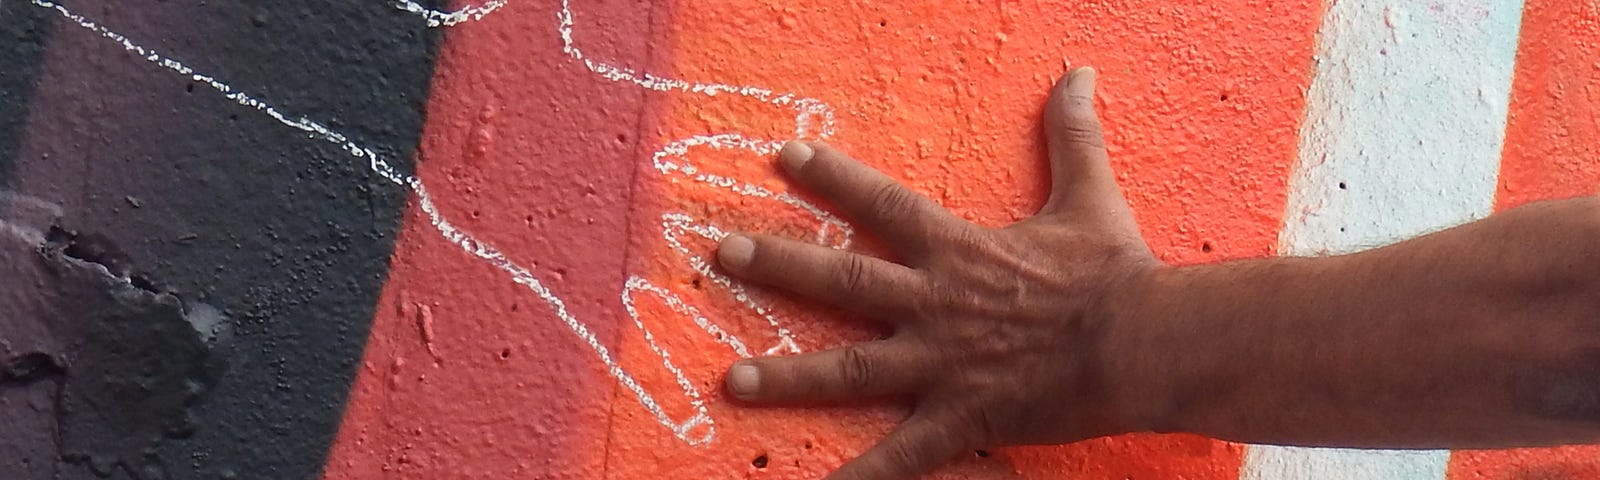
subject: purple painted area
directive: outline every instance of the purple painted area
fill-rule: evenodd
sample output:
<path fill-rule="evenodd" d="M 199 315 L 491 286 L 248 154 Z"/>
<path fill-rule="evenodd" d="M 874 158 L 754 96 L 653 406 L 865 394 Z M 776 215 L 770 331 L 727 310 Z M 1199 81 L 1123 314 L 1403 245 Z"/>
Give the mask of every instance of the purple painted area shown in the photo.
<path fill-rule="evenodd" d="M 148 60 L 38 1 L 6 0 L 3 12 L 25 9 L 35 28 L 29 49 L 44 52 L 20 67 L 35 76 L 0 75 L 0 112 L 24 112 L 0 122 L 1 190 L 59 206 L 42 220 L 24 217 L 11 207 L 0 213 L 0 221 L 27 225 L 31 234 L 0 233 L 0 268 L 14 270 L 0 280 L 0 345 L 6 345 L 0 364 L 10 372 L 0 387 L 0 418 L 29 432 L 0 438 L 0 470 L 28 458 L 24 472 L 0 471 L 0 478 L 308 478 L 318 476 L 334 434 L 384 277 L 406 195 L 334 144 L 316 140 L 183 74 Z M 315 119 L 388 156 L 399 169 L 408 170 L 419 139 L 436 38 L 419 19 L 384 2 L 281 1 L 249 2 L 71 0 L 60 5 L 127 39 L 272 104 L 288 115 Z M 8 87 L 21 82 L 30 88 L 17 96 Z"/>

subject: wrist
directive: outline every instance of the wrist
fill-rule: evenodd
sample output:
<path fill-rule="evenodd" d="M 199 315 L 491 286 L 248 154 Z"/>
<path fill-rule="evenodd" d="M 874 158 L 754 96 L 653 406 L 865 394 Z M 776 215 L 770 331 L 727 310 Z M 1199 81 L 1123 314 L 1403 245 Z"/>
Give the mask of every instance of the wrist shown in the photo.
<path fill-rule="evenodd" d="M 1263 378 L 1279 376 L 1273 369 L 1284 363 L 1302 363 L 1293 356 L 1303 354 L 1306 332 L 1291 321 L 1307 301 L 1306 294 L 1319 288 L 1312 279 L 1338 277 L 1331 259 L 1277 258 L 1183 267 L 1161 266 L 1139 274 L 1109 296 L 1105 307 L 1106 329 L 1097 352 L 1108 398 L 1129 431 L 1219 435 L 1247 411 L 1239 406 L 1269 397 L 1278 386 Z"/>
<path fill-rule="evenodd" d="M 1181 400 L 1176 383 L 1178 366 L 1183 363 L 1184 349 L 1167 341 L 1175 335 L 1163 319 L 1173 314 L 1173 305 L 1182 305 L 1184 273 L 1177 267 L 1158 265 L 1137 272 L 1118 284 L 1103 299 L 1099 315 L 1103 325 L 1094 361 L 1110 419 L 1119 431 L 1114 433 L 1178 431 Z"/>

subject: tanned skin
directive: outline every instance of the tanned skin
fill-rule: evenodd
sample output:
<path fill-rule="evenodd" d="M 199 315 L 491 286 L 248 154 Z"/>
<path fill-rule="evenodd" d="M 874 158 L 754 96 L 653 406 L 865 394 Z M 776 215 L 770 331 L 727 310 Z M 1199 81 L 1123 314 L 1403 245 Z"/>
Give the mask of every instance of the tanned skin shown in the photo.
<path fill-rule="evenodd" d="M 1271 258 L 1182 267 L 1165 265 L 1151 254 L 1116 183 L 1092 101 L 1096 73 L 1083 67 L 1057 82 L 1043 115 L 1054 187 L 1038 215 L 998 230 L 976 226 L 839 151 L 817 142 L 791 142 L 781 150 L 778 163 L 794 182 L 826 199 L 893 248 L 896 262 L 755 232 L 730 236 L 719 245 L 718 261 L 732 275 L 856 311 L 894 327 L 891 337 L 828 351 L 739 361 L 727 373 L 728 392 L 750 403 L 827 402 L 866 397 L 900 396 L 914 400 L 914 411 L 891 433 L 829 478 L 887 480 L 915 478 L 963 452 L 991 446 L 1064 443 L 1127 432 L 1190 432 L 1238 442 L 1374 448 L 1485 448 L 1600 442 L 1600 203 L 1591 198 L 1543 202 L 1508 211 L 1477 222 L 1361 253 L 1317 258 Z"/>

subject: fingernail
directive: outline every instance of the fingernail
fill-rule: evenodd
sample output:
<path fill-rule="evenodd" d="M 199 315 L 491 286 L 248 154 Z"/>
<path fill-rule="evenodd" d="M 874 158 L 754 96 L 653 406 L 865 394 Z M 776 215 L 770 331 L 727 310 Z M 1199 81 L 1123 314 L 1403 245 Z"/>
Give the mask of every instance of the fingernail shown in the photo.
<path fill-rule="evenodd" d="M 743 268 L 751 262 L 755 248 L 752 240 L 742 235 L 730 235 L 721 242 L 718 249 L 718 260 L 725 267 L 733 269 Z"/>
<path fill-rule="evenodd" d="M 730 391 L 735 395 L 742 398 L 748 398 L 755 395 L 759 387 L 759 372 L 756 366 L 747 363 L 738 363 L 731 368 L 728 375 L 727 384 Z"/>
<path fill-rule="evenodd" d="M 779 153 L 779 162 L 784 169 L 791 175 L 796 175 L 804 165 L 812 159 L 814 155 L 814 151 L 812 147 L 801 141 L 788 141 L 782 148 Z"/>
<path fill-rule="evenodd" d="M 1096 70 L 1091 67 L 1082 67 L 1073 71 L 1068 80 L 1068 93 L 1072 95 L 1092 96 L 1094 92 L 1097 75 Z"/>

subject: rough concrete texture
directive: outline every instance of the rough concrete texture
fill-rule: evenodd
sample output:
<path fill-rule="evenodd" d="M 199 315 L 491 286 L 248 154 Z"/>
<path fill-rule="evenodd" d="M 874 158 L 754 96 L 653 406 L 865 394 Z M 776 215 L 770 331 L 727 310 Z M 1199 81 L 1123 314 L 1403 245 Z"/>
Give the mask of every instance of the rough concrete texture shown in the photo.
<path fill-rule="evenodd" d="M 1196 4 L 1106 2 L 869 4 L 857 2 L 747 2 L 681 3 L 674 77 L 763 86 L 819 99 L 833 109 L 837 128 L 828 140 L 979 224 L 1003 225 L 1030 215 L 1043 199 L 1046 174 L 1038 118 L 1048 86 L 1071 64 L 1101 68 L 1101 105 L 1117 170 L 1150 244 L 1162 258 L 1180 263 L 1272 253 L 1312 60 L 1311 53 L 1321 6 L 1314 2 L 1228 2 Z M 613 400 L 606 474 L 617 479 L 663 472 L 688 477 L 816 478 L 869 446 L 904 413 L 896 408 L 751 410 L 726 401 L 717 387 L 723 368 L 738 357 L 657 301 L 645 316 L 657 329 L 672 357 L 705 391 L 718 430 L 709 448 L 691 447 L 671 437 L 644 435 L 654 422 L 625 394 Z M 694 288 L 696 274 L 662 236 L 657 217 L 674 211 L 725 229 L 803 234 L 818 228 L 781 218 L 781 206 L 666 175 L 641 176 L 633 231 L 638 233 L 631 269 L 676 293 L 746 341 L 768 335 L 759 316 L 736 307 L 725 288 Z M 1005 449 L 973 455 L 939 476 L 1033 476 L 1098 479 L 1146 478 L 1237 479 L 1243 446 L 1185 436 L 1136 435 L 1052 448 Z M 667 140 L 730 130 L 776 139 L 792 135 L 793 115 L 737 97 L 708 97 L 674 93 L 662 137 Z M 867 339 L 876 333 L 827 310 L 763 295 L 806 351 Z M 766 155 L 697 148 L 685 159 L 704 169 L 780 190 L 787 189 Z M 641 334 L 622 338 L 641 372 L 660 363 Z M 696 241 L 691 251 L 709 252 L 710 242 Z"/>
<path fill-rule="evenodd" d="M 4 413 L 35 432 L 58 431 L 55 457 L 34 457 L 43 475 L 0 478 L 240 478 L 285 479 L 316 477 L 334 436 L 391 252 L 406 192 L 389 188 L 337 144 L 316 140 L 174 68 L 149 58 L 150 51 L 272 103 L 291 118 L 302 115 L 328 123 L 398 159 L 411 159 L 421 131 L 422 107 L 432 74 L 432 31 L 381 2 L 141 2 L 82 0 L 57 3 L 8 0 L 0 3 L 0 49 L 8 53 L 0 74 L 4 190 L 55 210 L 54 218 L 36 221 L 12 207 L 0 212 L 0 220 L 47 232 L 54 226 L 75 235 L 112 277 L 135 274 L 152 297 L 135 300 L 121 283 L 81 277 L 77 268 L 50 266 L 63 272 L 36 282 L 21 276 L 2 276 L 7 313 L 26 301 L 39 305 L 17 315 L 0 315 L 0 344 L 10 345 L 0 365 L 40 358 L 56 378 L 26 382 L 29 395 L 53 394 L 67 403 L 32 410 L 11 404 Z M 203 350 L 195 333 L 176 323 L 197 304 L 210 305 L 233 334 L 231 348 Z M 13 242 L 0 255 L 0 265 L 43 274 L 40 253 Z M 186 385 L 193 354 L 227 367 L 212 380 Z M 144 355 L 153 348 L 166 352 L 145 362 L 101 362 L 115 355 Z M 26 334 L 23 325 L 47 325 L 42 334 Z M 13 448 L 10 422 L 0 444 Z M 16 457 L 0 458 L 0 469 L 10 468 Z M 66 390 L 49 393 L 52 381 Z"/>
<path fill-rule="evenodd" d="M 140 274 L 127 268 L 125 257 L 102 239 L 56 229 L 45 233 L 25 224 L 6 223 L 7 235 L 0 235 L 8 259 L 3 278 L 35 288 L 9 290 L 0 312 L 7 320 L 5 341 L 0 344 L 0 358 L 7 359 L 0 372 L 0 415 L 22 428 L 0 445 L 0 478 L 73 477 L 72 471 L 87 471 L 103 478 L 121 472 L 135 478 L 166 478 L 166 467 L 154 450 L 165 440 L 190 438 L 200 427 L 195 411 L 225 369 L 232 336 L 232 324 L 210 305 L 187 303 L 171 292 L 153 290 Z"/>
<path fill-rule="evenodd" d="M 1346 0 L 1329 5 L 1320 28 L 1315 72 L 1300 133 L 1299 160 L 1290 183 L 1290 199 L 1279 238 L 1287 255 L 1313 256 L 1360 251 L 1488 216 L 1492 212 L 1496 175 L 1499 169 L 1522 10 L 1521 0 L 1423 3 L 1380 0 Z M 1249 448 L 1243 468 L 1245 480 L 1358 480 L 1437 479 L 1446 473 L 1449 450 L 1385 451 L 1261 446 Z"/>
<path fill-rule="evenodd" d="M 595 478 L 602 474 L 611 399 L 616 383 L 584 339 L 574 335 L 553 306 L 494 266 L 441 236 L 424 213 L 412 207 L 402 231 L 342 429 L 326 469 L 328 478 Z M 583 322 L 599 344 L 614 346 L 628 321 L 617 298 L 628 250 L 630 193 L 636 168 L 646 168 L 658 116 L 644 90 L 603 81 L 563 53 L 554 4 L 517 2 L 479 21 L 448 29 L 441 51 L 417 168 L 444 217 L 559 291 L 564 312 Z M 669 44 L 657 38 L 674 17 L 670 5 L 614 0 L 588 3 L 580 22 L 605 24 L 608 28 L 578 30 L 576 39 L 597 56 L 637 68 L 669 66 Z"/>
<path fill-rule="evenodd" d="M 249 2 L 0 0 L 0 187 L 0 363 L 0 420 L 15 432 L 0 438 L 0 478 L 816 478 L 866 448 L 904 413 L 890 401 L 817 408 L 751 408 L 730 402 L 720 390 L 722 369 L 739 357 L 824 349 L 880 333 L 838 311 L 731 282 L 707 262 L 714 242 L 729 231 L 762 230 L 875 253 L 883 249 L 803 192 L 792 192 L 770 163 L 779 142 L 798 137 L 830 141 L 976 222 L 999 226 L 1031 214 L 1046 188 L 1037 117 L 1049 84 L 1070 65 L 1096 65 L 1116 169 L 1153 249 L 1174 264 L 1354 249 L 1539 199 L 1591 193 L 1600 181 L 1600 10 L 1592 2 L 1495 0 L 884 2 L 478 0 L 447 5 L 406 0 Z M 938 478 L 1458 480 L 1600 478 L 1597 447 L 1428 453 L 1275 449 L 1176 435 L 1131 435 L 1070 445 L 981 451 L 935 473 Z"/>
<path fill-rule="evenodd" d="M 511 3 L 480 20 L 448 28 L 442 48 L 418 172 L 451 222 L 533 271 L 550 299 L 440 237 L 428 216 L 414 211 L 404 231 L 328 476 L 603 478 L 817 477 L 868 446 L 901 412 L 884 404 L 818 409 L 751 409 L 732 404 L 720 392 L 721 370 L 743 354 L 821 349 L 874 334 L 828 310 L 761 291 L 743 292 L 704 264 L 715 238 L 732 229 L 780 232 L 838 245 L 852 236 L 827 215 L 807 211 L 803 192 L 791 197 L 770 163 L 775 142 L 798 136 L 827 139 L 982 224 L 1000 225 L 1031 214 L 1045 188 L 1037 118 L 1046 91 L 1068 62 L 1102 68 L 1103 100 L 1119 167 L 1150 240 L 1165 259 L 1180 262 L 1272 254 L 1285 196 L 1321 7 L 1316 2 L 1228 2 L 1212 5 L 1051 3 L 869 5 L 856 2 L 731 2 L 660 4 L 604 1 Z M 1238 478 L 1243 446 L 1184 436 L 1130 436 L 1056 448 L 1008 449 L 974 456 L 941 475 L 1058 475 L 1076 478 Z"/>

